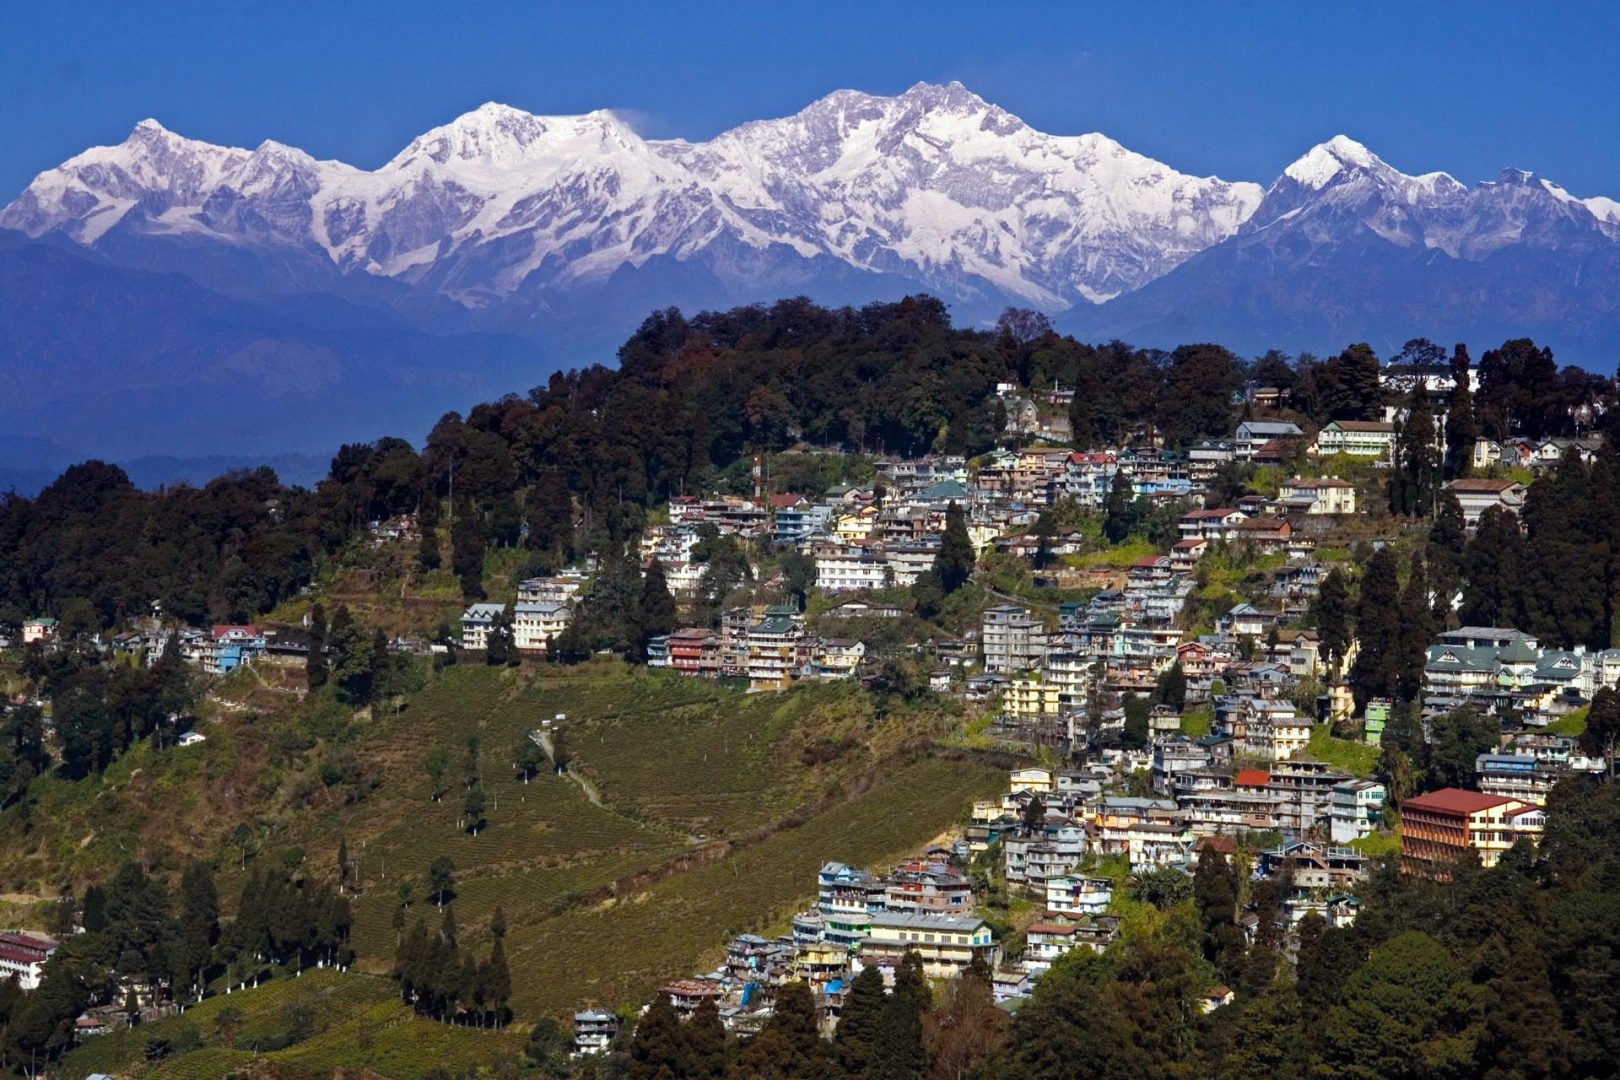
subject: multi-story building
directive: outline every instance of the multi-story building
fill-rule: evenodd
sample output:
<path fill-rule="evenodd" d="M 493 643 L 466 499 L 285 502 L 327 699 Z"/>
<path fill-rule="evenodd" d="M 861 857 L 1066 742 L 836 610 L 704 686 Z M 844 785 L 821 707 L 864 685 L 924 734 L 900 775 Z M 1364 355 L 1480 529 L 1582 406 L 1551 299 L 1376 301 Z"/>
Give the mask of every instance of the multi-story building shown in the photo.
<path fill-rule="evenodd" d="M 1344 844 L 1370 835 L 1382 819 L 1382 806 L 1387 794 L 1383 785 L 1373 780 L 1349 780 L 1333 785 L 1329 809 L 1330 825 L 1330 838 L 1334 844 Z"/>
<path fill-rule="evenodd" d="M 899 961 L 908 951 L 917 953 L 922 962 L 925 975 L 932 980 L 958 977 L 976 958 L 991 967 L 996 951 L 991 929 L 985 921 L 976 917 L 927 914 L 882 913 L 872 917 L 869 934 L 860 944 L 859 955 L 863 965 L 886 960 Z"/>
<path fill-rule="evenodd" d="M 883 588 L 891 582 L 893 572 L 882 550 L 875 547 L 853 544 L 824 544 L 815 546 L 814 553 L 818 589 L 831 593 L 855 590 Z"/>
<path fill-rule="evenodd" d="M 1271 441 L 1278 439 L 1303 438 L 1304 432 L 1292 422 L 1248 420 L 1238 424 L 1233 443 L 1233 455 L 1236 460 L 1247 461 L 1252 459 L 1256 451 Z"/>
<path fill-rule="evenodd" d="M 987 609 L 983 616 L 981 643 L 984 670 L 991 674 L 1008 675 L 1040 669 L 1047 652 L 1047 632 L 1043 623 L 1018 605 L 1003 605 Z"/>
<path fill-rule="evenodd" d="M 506 605 L 497 603 L 476 603 L 469 606 L 461 616 L 462 648 L 475 651 L 487 649 L 488 635 L 496 619 L 505 612 Z"/>
<path fill-rule="evenodd" d="M 798 545 L 815 536 L 824 534 L 831 529 L 833 521 L 833 509 L 831 505 L 812 503 L 794 495 L 787 501 L 780 497 L 772 497 L 775 509 L 773 534 L 777 543 Z"/>
<path fill-rule="evenodd" d="M 588 1010 L 574 1013 L 573 1055 L 577 1056 L 604 1053 L 608 1050 L 619 1029 L 619 1019 L 615 1013 L 604 1010 Z"/>
<path fill-rule="evenodd" d="M 1447 864 L 1461 855 L 1472 852 L 1486 868 L 1495 866 L 1502 854 L 1521 838 L 1538 839 L 1545 826 L 1545 811 L 1530 803 L 1512 798 L 1455 788 L 1446 788 L 1407 799 L 1400 805 L 1402 868 L 1405 872 L 1445 876 Z"/>
<path fill-rule="evenodd" d="M 1108 878 L 1095 878 L 1078 875 L 1063 874 L 1047 877 L 1045 883 L 1046 909 L 1048 913 L 1072 917 L 1083 915 L 1095 916 L 1105 914 L 1113 896 L 1113 881 Z"/>
<path fill-rule="evenodd" d="M 562 633 L 571 622 L 572 612 L 567 605 L 558 603 L 520 602 L 513 607 L 513 641 L 515 648 L 521 651 L 545 652 L 551 640 Z"/>
<path fill-rule="evenodd" d="M 57 949 L 57 942 L 42 935 L 21 931 L 0 933 L 0 981 L 10 978 L 16 978 L 19 989 L 29 991 L 37 989 L 40 983 L 44 964 Z"/>
<path fill-rule="evenodd" d="M 1485 753 L 1477 756 L 1475 765 L 1478 787 L 1484 794 L 1509 798 L 1543 807 L 1549 793 L 1558 780 L 1567 774 L 1567 769 L 1551 761 L 1538 761 L 1534 755 Z"/>
<path fill-rule="evenodd" d="M 1318 433 L 1315 443 L 1316 452 L 1322 456 L 1341 454 L 1358 457 L 1388 458 L 1391 454 L 1395 437 L 1395 424 L 1384 421 L 1370 421 L 1336 420 L 1328 423 Z"/>
<path fill-rule="evenodd" d="M 517 602 L 523 603 L 572 604 L 584 583 L 585 577 L 579 573 L 566 573 L 553 576 L 529 578 L 519 583 L 517 593 Z"/>
<path fill-rule="evenodd" d="M 716 677 L 720 672 L 720 638 L 715 632 L 706 628 L 688 628 L 675 631 L 668 636 L 669 666 L 684 676 L 697 677 Z"/>
<path fill-rule="evenodd" d="M 799 646 L 803 631 L 803 618 L 796 608 L 788 606 L 771 606 L 764 610 L 763 617 L 749 626 L 746 639 L 747 655 L 746 665 L 750 692 L 787 689 L 800 667 Z"/>
<path fill-rule="evenodd" d="M 1347 482 L 1336 478 L 1305 479 L 1296 477 L 1279 483 L 1278 502 L 1284 510 L 1311 515 L 1350 515 L 1356 513 L 1356 488 Z"/>

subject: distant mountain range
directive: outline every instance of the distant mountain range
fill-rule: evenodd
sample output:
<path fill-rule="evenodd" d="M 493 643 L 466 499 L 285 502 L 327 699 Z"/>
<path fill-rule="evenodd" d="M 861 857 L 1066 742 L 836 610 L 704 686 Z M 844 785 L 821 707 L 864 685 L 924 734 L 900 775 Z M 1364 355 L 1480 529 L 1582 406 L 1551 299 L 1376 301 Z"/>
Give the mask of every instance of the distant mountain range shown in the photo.
<path fill-rule="evenodd" d="M 1537 336 L 1567 360 L 1610 369 L 1620 344 L 1620 202 L 1572 196 L 1554 183 L 1514 170 L 1470 188 L 1441 173 L 1406 177 L 1342 135 L 1311 149 L 1269 187 L 1184 175 L 1100 135 L 1048 136 L 956 85 L 918 85 L 893 98 L 839 90 L 786 119 L 754 121 L 706 142 L 645 140 L 611 112 L 545 118 L 491 103 L 419 136 L 383 167 L 369 172 L 269 141 L 250 151 L 188 140 L 147 119 L 119 146 L 93 148 L 44 173 L 0 214 L 1 329 L 0 419 L 20 435 L 120 455 L 294 451 L 392 430 L 417 435 L 438 411 L 536 382 L 557 365 L 602 359 L 650 309 L 716 307 L 801 293 L 827 303 L 858 303 L 926 290 L 949 300 L 959 321 L 987 320 L 1007 304 L 1040 308 L 1077 334 L 1159 345 L 1214 338 L 1238 349 L 1332 350 L 1358 339 L 1389 349 L 1418 334 L 1491 346 L 1510 334 Z"/>

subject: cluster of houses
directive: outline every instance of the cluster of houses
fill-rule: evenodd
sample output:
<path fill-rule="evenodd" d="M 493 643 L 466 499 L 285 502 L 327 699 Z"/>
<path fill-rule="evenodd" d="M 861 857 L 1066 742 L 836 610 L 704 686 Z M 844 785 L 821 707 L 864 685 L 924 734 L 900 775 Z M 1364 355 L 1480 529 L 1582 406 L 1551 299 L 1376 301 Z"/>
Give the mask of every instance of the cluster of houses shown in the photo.
<path fill-rule="evenodd" d="M 887 986 L 893 986 L 897 966 L 907 952 L 916 952 L 929 979 L 954 978 L 976 960 L 988 966 L 995 964 L 1000 951 L 989 924 L 975 913 L 976 897 L 964 871 L 968 848 L 960 842 L 949 848 L 935 847 L 903 861 L 886 873 L 877 874 L 838 862 L 827 862 L 816 873 L 816 904 L 793 918 L 790 932 L 769 938 L 747 932 L 729 941 L 724 960 L 715 970 L 665 984 L 661 989 L 682 1016 L 711 1000 L 728 1030 L 756 1032 L 770 1014 L 776 991 L 787 982 L 804 981 L 813 992 L 823 1030 L 832 1032 L 853 978 L 867 968 L 877 968 Z M 607 1048 L 618 1028 L 614 1014 L 592 1008 L 574 1014 L 574 1053 L 596 1053 Z"/>
<path fill-rule="evenodd" d="M 855 678 L 867 653 L 861 640 L 806 633 L 804 614 L 794 605 L 755 605 L 725 610 L 719 631 L 701 627 L 686 628 L 651 639 L 648 645 L 648 666 L 670 669 L 689 677 L 746 679 L 750 692 L 782 690 L 800 679 L 846 679 Z"/>

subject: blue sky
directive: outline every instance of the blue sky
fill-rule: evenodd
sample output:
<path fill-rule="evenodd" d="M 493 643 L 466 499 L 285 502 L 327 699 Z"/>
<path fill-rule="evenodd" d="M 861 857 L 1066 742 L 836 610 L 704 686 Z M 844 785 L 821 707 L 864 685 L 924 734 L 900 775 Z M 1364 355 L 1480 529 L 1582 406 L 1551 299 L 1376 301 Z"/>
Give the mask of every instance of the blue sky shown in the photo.
<path fill-rule="evenodd" d="M 491 98 L 542 114 L 615 107 L 648 135 L 704 138 L 747 119 L 787 114 L 836 87 L 892 94 L 915 82 L 956 80 L 1047 132 L 1099 131 L 1187 172 L 1267 182 L 1309 146 L 1343 131 L 1407 173 L 1443 169 L 1472 184 L 1510 165 L 1534 170 L 1580 195 L 1620 196 L 1620 5 L 1492 3 L 1002 3 L 626 4 L 189 2 L 146 4 L 24 1 L 8 6 L 0 37 L 0 202 L 9 201 L 35 175 L 90 144 L 121 142 L 135 122 L 150 114 L 181 134 L 248 147 L 269 137 L 368 168 L 380 164 L 421 131 Z"/>

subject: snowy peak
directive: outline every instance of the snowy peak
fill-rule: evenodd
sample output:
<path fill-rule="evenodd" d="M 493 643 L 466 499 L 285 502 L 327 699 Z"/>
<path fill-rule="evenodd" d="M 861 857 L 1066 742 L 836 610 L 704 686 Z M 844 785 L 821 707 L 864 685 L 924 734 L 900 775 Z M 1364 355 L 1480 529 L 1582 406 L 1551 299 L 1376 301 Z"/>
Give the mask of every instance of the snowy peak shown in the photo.
<path fill-rule="evenodd" d="M 1316 146 L 1286 168 L 1284 175 L 1313 190 L 1320 190 L 1347 170 L 1376 168 L 1384 164 L 1362 144 L 1342 134 Z"/>
<path fill-rule="evenodd" d="M 788 116 L 749 122 L 704 142 L 644 139 L 610 110 L 543 116 L 491 101 L 423 133 L 377 170 L 356 169 L 268 139 L 251 151 L 189 140 L 145 119 L 118 146 L 93 148 L 40 175 L 0 216 L 0 225 L 37 236 L 53 232 L 130 258 L 170 237 L 217 242 L 279 262 L 291 251 L 320 263 L 320 272 L 377 276 L 475 308 L 518 302 L 536 308 L 564 307 L 557 294 L 613 281 L 653 263 L 684 275 L 689 262 L 749 298 L 819 274 L 920 285 L 949 298 L 994 304 L 1009 300 L 1056 310 L 1131 293 L 1226 240 L 1326 255 L 1363 238 L 1474 259 L 1509 244 L 1620 239 L 1620 203 L 1576 198 L 1546 180 L 1512 170 L 1471 190 L 1445 174 L 1403 175 L 1349 136 L 1336 135 L 1302 155 L 1269 187 L 1181 173 L 1099 134 L 1042 133 L 959 83 L 918 83 L 891 97 L 837 89 Z"/>
<path fill-rule="evenodd" d="M 600 110 L 578 116 L 537 116 L 506 105 L 490 102 L 416 138 L 384 168 L 398 171 L 422 159 L 441 165 L 470 164 L 509 169 L 522 167 L 535 157 L 549 153 L 587 150 L 593 141 L 606 147 L 639 144 L 640 138 L 610 112 Z"/>

